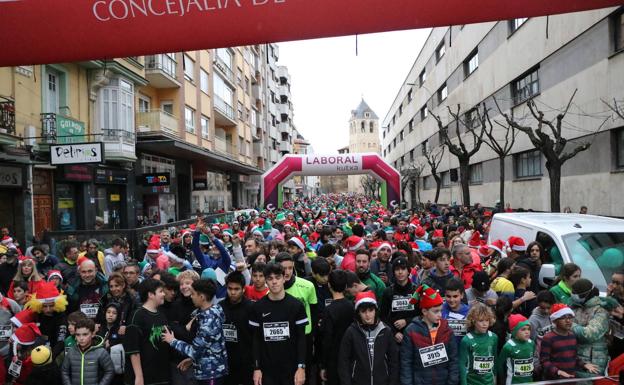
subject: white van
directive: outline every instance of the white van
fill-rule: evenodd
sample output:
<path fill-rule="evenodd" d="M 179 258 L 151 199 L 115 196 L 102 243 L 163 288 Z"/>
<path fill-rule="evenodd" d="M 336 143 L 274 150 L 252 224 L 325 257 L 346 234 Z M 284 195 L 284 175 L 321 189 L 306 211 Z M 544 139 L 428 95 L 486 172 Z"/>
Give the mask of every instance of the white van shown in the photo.
<path fill-rule="evenodd" d="M 604 296 L 611 280 L 611 276 L 614 272 L 624 268 L 624 220 L 598 216 L 577 214 L 549 213 L 500 213 L 494 215 L 490 228 L 488 242 L 498 239 L 505 241 L 511 236 L 522 237 L 527 245 L 533 241 L 537 241 L 541 243 L 545 251 L 544 262 L 541 268 L 539 276 L 540 286 L 549 287 L 554 280 L 562 264 L 572 262 L 580 266 L 582 271 L 582 277 L 591 280 Z"/>

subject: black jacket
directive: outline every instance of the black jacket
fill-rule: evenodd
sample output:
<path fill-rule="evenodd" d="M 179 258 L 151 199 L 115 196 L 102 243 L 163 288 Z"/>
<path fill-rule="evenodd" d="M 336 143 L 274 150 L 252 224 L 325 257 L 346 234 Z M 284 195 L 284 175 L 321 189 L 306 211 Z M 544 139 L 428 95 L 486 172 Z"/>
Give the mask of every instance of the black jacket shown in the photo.
<path fill-rule="evenodd" d="M 8 291 L 10 284 L 13 280 L 17 272 L 18 263 L 16 258 L 15 264 L 11 264 L 5 263 L 0 265 L 0 290 L 4 296 L 8 296 Z"/>
<path fill-rule="evenodd" d="M 220 303 L 225 315 L 225 320 L 223 323 L 224 336 L 225 336 L 228 362 L 228 366 L 230 373 L 242 370 L 251 370 L 252 366 L 252 357 L 251 350 L 252 340 L 249 322 L 250 313 L 253 302 L 244 297 L 239 304 L 232 304 L 227 297 Z"/>
<path fill-rule="evenodd" d="M 354 307 L 352 302 L 345 298 L 334 300 L 325 310 L 322 317 L 319 330 L 321 343 L 321 369 L 327 369 L 328 385 L 339 384 L 338 371 L 338 361 L 339 349 L 343 336 L 353 321 L 354 313 Z"/>
<path fill-rule="evenodd" d="M 343 338 L 340 349 L 338 365 L 338 372 L 341 385 L 399 385 L 399 362 L 398 347 L 393 338 L 391 330 L 381 322 L 368 330 L 363 329 L 356 320 L 347 330 Z M 372 355 L 369 349 L 368 339 L 374 340 Z"/>
<path fill-rule="evenodd" d="M 411 281 L 408 280 L 408 282 L 404 287 L 396 283 L 385 289 L 382 297 L 380 313 L 381 320 L 389 326 L 394 334 L 403 330 L 415 316 L 420 315 L 419 307 L 409 303 L 409 301 L 416 288 Z M 406 320 L 406 326 L 402 329 L 398 329 L 394 327 L 394 322 L 401 319 Z"/>
<path fill-rule="evenodd" d="M 522 266 L 526 268 L 530 271 L 531 279 L 531 285 L 526 289 L 532 291 L 536 294 L 541 290 L 539 283 L 539 272 L 540 268 L 537 263 L 527 256 L 519 257 L 515 264 Z"/>

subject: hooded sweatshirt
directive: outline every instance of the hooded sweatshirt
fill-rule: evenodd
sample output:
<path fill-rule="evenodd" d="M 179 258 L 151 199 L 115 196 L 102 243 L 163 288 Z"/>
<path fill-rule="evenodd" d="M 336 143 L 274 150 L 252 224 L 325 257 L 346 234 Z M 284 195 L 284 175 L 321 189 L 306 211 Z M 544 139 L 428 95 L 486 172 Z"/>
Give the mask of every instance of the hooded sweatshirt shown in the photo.
<path fill-rule="evenodd" d="M 528 319 L 531 326 L 531 338 L 536 344 L 536 352 L 535 350 L 536 364 L 539 357 L 539 355 L 542 340 L 544 336 L 553 329 L 553 327 L 549 317 L 549 314 L 545 314 L 539 307 L 534 308 L 531 315 Z"/>

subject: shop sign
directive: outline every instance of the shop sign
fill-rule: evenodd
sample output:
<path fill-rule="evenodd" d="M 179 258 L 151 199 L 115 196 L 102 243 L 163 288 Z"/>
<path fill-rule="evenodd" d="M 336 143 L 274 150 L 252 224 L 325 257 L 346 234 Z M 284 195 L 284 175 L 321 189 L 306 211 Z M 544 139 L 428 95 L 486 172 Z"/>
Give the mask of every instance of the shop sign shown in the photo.
<path fill-rule="evenodd" d="M 85 123 L 66 117 L 60 115 L 56 115 L 56 118 L 58 143 L 79 143 L 84 142 L 85 138 L 84 136 L 85 132 Z"/>
<path fill-rule="evenodd" d="M 69 198 L 59 198 L 57 203 L 57 207 L 60 209 L 70 209 L 74 208 L 74 203 L 73 199 Z"/>
<path fill-rule="evenodd" d="M 64 166 L 62 175 L 62 179 L 69 181 L 91 182 L 93 179 L 93 172 L 91 167 L 83 165 L 84 166 L 78 165 L 73 165 L 69 166 Z"/>
<path fill-rule="evenodd" d="M 104 159 L 102 142 L 92 142 L 90 143 L 62 144 L 63 145 L 51 145 L 50 148 L 51 164 L 54 165 L 81 164 L 96 163 L 102 163 Z"/>
<path fill-rule="evenodd" d="M 101 168 L 97 168 L 95 174 L 95 183 L 118 184 L 127 184 L 128 180 L 128 175 L 126 171 L 122 170 L 107 169 Z"/>
<path fill-rule="evenodd" d="M 111 194 L 110 197 L 110 201 L 113 202 L 119 202 L 120 200 L 120 194 Z"/>
<path fill-rule="evenodd" d="M 206 181 L 193 181 L 193 190 L 195 191 L 199 191 L 208 190 Z"/>
<path fill-rule="evenodd" d="M 18 187 L 22 187 L 22 168 L 0 166 L 0 186 Z"/>
<path fill-rule="evenodd" d="M 142 184 L 145 186 L 166 186 L 170 185 L 170 173 L 154 173 L 150 174 L 142 174 Z"/>

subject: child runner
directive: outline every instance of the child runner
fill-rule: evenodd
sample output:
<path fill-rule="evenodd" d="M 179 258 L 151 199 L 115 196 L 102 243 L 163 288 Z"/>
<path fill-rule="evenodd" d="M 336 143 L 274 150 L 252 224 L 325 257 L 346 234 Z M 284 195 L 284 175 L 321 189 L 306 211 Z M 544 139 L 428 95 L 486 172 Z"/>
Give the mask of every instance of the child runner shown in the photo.
<path fill-rule="evenodd" d="M 449 326 L 457 338 L 456 338 L 458 345 L 467 332 L 467 322 L 466 317 L 470 307 L 461 301 L 464 299 L 464 284 L 458 279 L 453 277 L 447 284 L 445 295 L 445 302 L 442 307 L 442 318 L 447 320 Z"/>
<path fill-rule="evenodd" d="M 494 385 L 497 356 L 498 337 L 488 329 L 495 323 L 495 317 L 491 308 L 481 303 L 476 303 L 467 314 L 468 332 L 461 341 L 459 349 L 460 385 Z"/>
<path fill-rule="evenodd" d="M 95 329 L 95 324 L 93 320 L 88 318 L 77 321 L 75 328 L 76 345 L 70 348 L 66 353 L 61 370 L 64 385 L 91 385 L 108 384 L 112 381 L 114 374 L 114 367 L 108 352 L 104 349 L 102 337 L 96 336 Z"/>
<path fill-rule="evenodd" d="M 441 296 L 444 296 L 446 288 L 447 282 L 454 277 L 453 273 L 450 270 L 450 250 L 439 248 L 434 250 L 435 260 L 435 267 L 430 270 L 428 277 L 424 279 L 423 283 L 439 292 Z"/>
<path fill-rule="evenodd" d="M 446 320 L 442 319 L 442 307 L 443 301 L 439 293 L 423 283 L 415 292 L 412 301 L 420 306 L 423 316 L 414 318 L 405 330 L 405 336 L 402 341 L 400 351 L 400 376 L 402 385 L 426 384 L 431 385 L 456 385 L 459 381 L 459 371 L 456 339 Z"/>
<path fill-rule="evenodd" d="M 246 298 L 252 301 L 257 301 L 266 295 L 269 290 L 266 285 L 266 282 L 264 274 L 265 264 L 261 262 L 257 262 L 252 265 L 252 285 L 246 285 L 244 293 Z"/>
<path fill-rule="evenodd" d="M 575 334 L 571 331 L 575 315 L 573 311 L 565 304 L 557 303 L 552 306 L 550 318 L 554 326 L 553 330 L 544 335 L 542 342 L 540 356 L 540 362 L 543 369 L 543 374 L 545 379 L 575 378 L 575 370 L 582 368 L 591 373 L 597 374 L 599 370 L 597 366 L 591 363 L 583 363 L 577 356 L 577 340 Z"/>
<path fill-rule="evenodd" d="M 392 262 L 392 266 L 395 283 L 385 289 L 383 296 L 384 296 L 381 307 L 381 319 L 392 329 L 395 340 L 400 343 L 404 337 L 403 331 L 408 324 L 419 312 L 416 306 L 409 301 L 416 288 L 409 279 L 409 267 L 407 259 L 403 257 L 399 257 Z"/>
<path fill-rule="evenodd" d="M 173 333 L 166 327 L 161 338 L 179 352 L 191 358 L 193 362 L 195 377 L 199 385 L 220 385 L 224 383 L 224 377 L 228 374 L 227 363 L 227 355 L 223 330 L 224 313 L 220 305 L 213 303 L 217 289 L 216 284 L 211 280 L 201 279 L 193 282 L 191 297 L 197 311 L 195 317 L 197 324 L 197 332 L 192 344 L 176 339 Z"/>
<path fill-rule="evenodd" d="M 509 330 L 511 334 L 511 338 L 506 342 L 501 351 L 497 365 L 501 375 L 505 374 L 505 384 L 529 383 L 533 381 L 535 344 L 530 338 L 530 325 L 527 319 L 520 314 L 512 314 L 509 318 Z"/>

